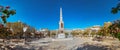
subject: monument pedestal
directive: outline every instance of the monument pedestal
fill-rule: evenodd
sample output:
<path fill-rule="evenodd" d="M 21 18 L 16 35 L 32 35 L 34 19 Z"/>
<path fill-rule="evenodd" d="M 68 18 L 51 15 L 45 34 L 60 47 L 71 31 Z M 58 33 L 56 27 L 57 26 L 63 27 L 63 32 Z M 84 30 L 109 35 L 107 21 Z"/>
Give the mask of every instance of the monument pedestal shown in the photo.
<path fill-rule="evenodd" d="M 63 33 L 59 33 L 57 38 L 65 38 L 65 34 Z"/>
<path fill-rule="evenodd" d="M 51 40 L 54 41 L 62 41 L 69 40 L 73 40 L 72 36 L 71 38 L 66 38 L 64 33 L 59 33 L 58 35 L 57 33 L 57 38 Z"/>

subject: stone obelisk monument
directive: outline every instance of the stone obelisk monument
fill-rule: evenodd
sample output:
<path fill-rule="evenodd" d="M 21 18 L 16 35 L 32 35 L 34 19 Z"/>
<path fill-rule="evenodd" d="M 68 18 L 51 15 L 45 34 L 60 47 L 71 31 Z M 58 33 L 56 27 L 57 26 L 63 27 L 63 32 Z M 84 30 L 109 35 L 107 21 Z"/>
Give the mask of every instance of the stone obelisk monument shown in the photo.
<path fill-rule="evenodd" d="M 60 7 L 60 19 L 59 24 L 59 28 L 58 33 L 59 31 L 58 35 L 58 38 L 65 38 L 64 28 L 64 24 L 62 14 L 62 7 Z"/>

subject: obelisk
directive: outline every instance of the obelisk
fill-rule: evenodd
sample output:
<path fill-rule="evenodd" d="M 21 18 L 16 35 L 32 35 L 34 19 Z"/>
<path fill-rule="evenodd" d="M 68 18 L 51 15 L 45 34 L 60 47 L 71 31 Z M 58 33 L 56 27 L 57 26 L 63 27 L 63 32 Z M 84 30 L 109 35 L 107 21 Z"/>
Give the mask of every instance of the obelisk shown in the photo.
<path fill-rule="evenodd" d="M 63 33 L 64 29 L 64 24 L 62 14 L 62 8 L 60 8 L 60 16 L 59 27 L 59 33 Z"/>
<path fill-rule="evenodd" d="M 59 24 L 59 28 L 58 32 L 59 30 L 58 37 L 59 38 L 65 38 L 64 29 L 64 24 L 62 14 L 62 7 L 60 7 L 60 19 Z"/>

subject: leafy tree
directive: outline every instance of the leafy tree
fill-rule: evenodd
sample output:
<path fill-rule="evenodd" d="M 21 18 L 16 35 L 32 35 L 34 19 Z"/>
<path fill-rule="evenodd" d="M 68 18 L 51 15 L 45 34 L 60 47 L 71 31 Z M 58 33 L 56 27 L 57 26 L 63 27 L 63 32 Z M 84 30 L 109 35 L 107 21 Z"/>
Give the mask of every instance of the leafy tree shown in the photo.
<path fill-rule="evenodd" d="M 68 32 L 65 32 L 65 36 L 67 37 L 68 36 Z"/>
<path fill-rule="evenodd" d="M 113 24 L 108 28 L 112 31 L 110 31 L 112 35 L 120 40 L 120 20 L 117 20 L 113 22 Z M 119 10 L 120 12 L 120 0 L 119 1 L 119 2 L 116 7 L 113 7 L 111 11 L 113 15 L 114 14 L 117 14 L 118 12 Z"/>
<path fill-rule="evenodd" d="M 105 22 L 103 27 L 100 27 L 102 28 L 98 31 L 98 35 L 103 36 L 106 38 L 107 36 L 111 36 L 110 31 L 112 31 L 108 28 L 113 24 L 110 22 Z"/>
<path fill-rule="evenodd" d="M 120 34 L 119 36 L 120 30 L 120 20 L 117 20 L 113 22 L 113 24 L 108 28 L 111 30 L 110 33 L 113 37 L 115 37 L 119 39 L 120 37 L 119 38 Z"/>
<path fill-rule="evenodd" d="M 48 35 L 50 38 L 50 30 L 48 30 Z"/>
<path fill-rule="evenodd" d="M 13 38 L 18 38 L 22 37 L 23 33 L 23 29 L 24 25 L 20 22 L 13 22 L 15 23 L 8 22 L 7 24 L 6 22 L 6 27 L 10 29 L 11 30 L 13 34 L 12 33 Z"/>
<path fill-rule="evenodd" d="M 6 6 L 6 7 L 0 5 L 0 13 L 1 15 L 0 16 L 3 22 L 3 23 L 7 23 L 6 19 L 7 20 L 8 17 L 9 19 L 10 15 L 12 15 L 16 14 L 16 10 L 14 10 L 12 9 L 11 11 L 10 6 Z"/>
<path fill-rule="evenodd" d="M 52 32 L 51 35 L 54 36 L 57 34 L 54 32 Z"/>
<path fill-rule="evenodd" d="M 74 36 L 78 36 L 83 33 L 82 32 L 81 30 L 74 30 L 70 33 Z"/>
<path fill-rule="evenodd" d="M 3 7 L 5 6 L 0 5 L 0 17 L 5 25 L 7 22 L 7 18 L 8 18 L 12 15 L 16 14 L 16 10 L 10 9 L 10 6 Z M 11 32 L 10 28 L 2 26 L 4 27 L 1 27 L 0 25 L 0 38 L 9 38 L 13 36 L 12 31 Z"/>
<path fill-rule="evenodd" d="M 6 22 L 6 27 L 10 28 L 12 30 L 13 34 L 14 37 L 18 38 L 22 38 L 24 34 L 25 36 L 28 36 L 26 37 L 31 37 L 33 32 L 34 34 L 36 30 L 34 30 L 36 29 L 24 23 L 20 22 L 13 22 L 15 23 L 8 22 L 7 24 Z M 25 35 L 23 31 L 23 29 L 26 25 L 27 29 L 25 33 Z"/>
<path fill-rule="evenodd" d="M 86 28 L 88 29 L 85 29 L 83 35 L 89 35 L 90 31 L 90 28 Z"/>
<path fill-rule="evenodd" d="M 118 39 L 120 40 L 120 32 L 116 35 L 118 35 Z"/>
<path fill-rule="evenodd" d="M 118 0 L 118 5 L 117 3 L 116 7 L 112 7 L 111 13 L 115 14 L 119 13 L 117 12 L 120 11 L 120 0 Z"/>
<path fill-rule="evenodd" d="M 31 33 L 35 33 L 36 29 L 35 31 L 35 28 L 27 25 L 27 29 L 25 33 L 27 37 L 32 37 L 34 35 Z"/>
<path fill-rule="evenodd" d="M 11 38 L 9 37 L 13 34 L 12 33 L 10 29 L 5 27 L 1 24 L 0 23 L 1 28 L 0 26 L 0 38 L 6 38 L 4 39 L 9 38 Z M 1 25 L 2 25 L 2 26 L 1 27 Z"/>
<path fill-rule="evenodd" d="M 110 32 L 109 28 L 102 27 L 101 30 L 100 29 L 98 34 L 102 36 L 106 36 L 104 37 L 109 36 L 110 36 Z"/>

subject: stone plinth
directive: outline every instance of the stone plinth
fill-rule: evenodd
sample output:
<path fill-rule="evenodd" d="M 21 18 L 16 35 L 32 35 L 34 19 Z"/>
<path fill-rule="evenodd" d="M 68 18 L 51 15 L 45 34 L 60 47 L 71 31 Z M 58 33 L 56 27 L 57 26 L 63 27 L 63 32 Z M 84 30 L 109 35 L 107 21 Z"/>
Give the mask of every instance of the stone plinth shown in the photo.
<path fill-rule="evenodd" d="M 52 39 L 52 41 L 62 41 L 73 40 L 73 38 L 55 38 L 57 39 Z"/>
<path fill-rule="evenodd" d="M 59 33 L 57 38 L 65 38 L 65 34 L 63 33 Z"/>

